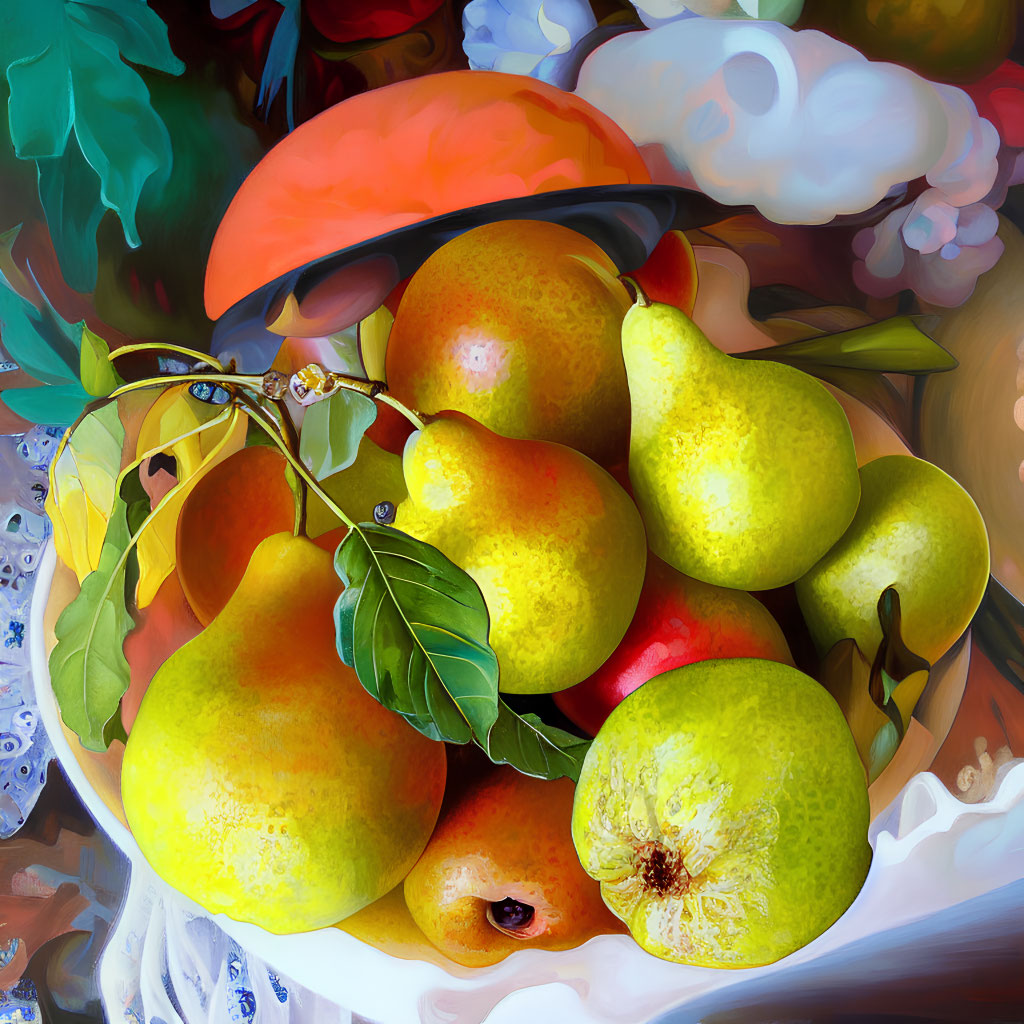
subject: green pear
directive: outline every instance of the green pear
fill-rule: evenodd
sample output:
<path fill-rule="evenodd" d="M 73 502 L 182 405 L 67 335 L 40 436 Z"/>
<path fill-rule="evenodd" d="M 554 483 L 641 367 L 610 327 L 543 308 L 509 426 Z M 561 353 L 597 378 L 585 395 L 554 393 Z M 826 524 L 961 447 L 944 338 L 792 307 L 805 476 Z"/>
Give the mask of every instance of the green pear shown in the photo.
<path fill-rule="evenodd" d="M 890 455 L 870 462 L 860 470 L 862 494 L 856 516 L 841 539 L 796 585 L 797 598 L 818 650 L 823 654 L 843 638 L 853 638 L 869 660 L 873 658 L 883 637 L 876 607 L 881 593 L 891 585 L 900 595 L 902 639 L 911 650 L 933 664 L 950 648 L 969 624 L 982 599 L 989 577 L 989 546 L 985 524 L 975 502 L 957 481 L 929 462 L 909 455 Z"/>
<path fill-rule="evenodd" d="M 641 517 L 627 494 L 605 470 L 575 450 L 553 442 L 509 438 L 499 435 L 461 413 L 445 411 L 409 437 L 403 453 L 403 468 L 409 496 L 398 506 L 394 527 L 437 548 L 476 580 L 490 615 L 489 642 L 499 660 L 501 691 L 517 693 L 548 693 L 570 687 L 592 673 L 617 648 L 636 610 L 645 570 L 647 549 Z"/>
<path fill-rule="evenodd" d="M 860 488 L 852 432 L 841 406 L 822 384 L 797 369 L 773 362 L 740 360 L 718 350 L 685 313 L 669 305 L 639 301 L 626 313 L 621 334 L 632 408 L 629 474 L 652 550 L 682 573 L 713 584 L 744 590 L 763 590 L 789 584 L 806 572 L 840 537 L 856 513 Z"/>

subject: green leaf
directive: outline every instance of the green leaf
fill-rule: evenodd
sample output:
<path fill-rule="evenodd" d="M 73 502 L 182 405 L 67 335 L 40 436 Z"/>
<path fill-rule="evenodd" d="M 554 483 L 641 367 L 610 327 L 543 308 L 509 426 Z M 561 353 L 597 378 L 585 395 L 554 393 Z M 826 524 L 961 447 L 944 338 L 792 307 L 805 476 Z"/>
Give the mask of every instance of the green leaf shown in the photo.
<path fill-rule="evenodd" d="M 918 324 L 925 318 L 898 316 L 851 330 L 738 354 L 741 358 L 764 359 L 786 363 L 804 369 L 815 367 L 834 367 L 877 372 L 896 372 L 910 374 L 924 374 L 952 370 L 958 365 L 957 360 L 928 336 Z"/>
<path fill-rule="evenodd" d="M 536 715 L 531 713 L 520 716 L 510 709 L 504 701 L 499 700 L 498 716 L 487 737 L 484 749 L 493 762 L 508 764 L 525 774 L 551 779 L 566 776 L 578 782 L 583 761 L 592 741 L 578 737 L 545 723 Z"/>
<path fill-rule="evenodd" d="M 72 384 L 4 390 L 0 395 L 5 405 L 18 415 L 31 422 L 40 425 L 60 427 L 70 426 L 83 412 L 91 397 L 80 385 Z"/>
<path fill-rule="evenodd" d="M 358 392 L 341 389 L 331 397 L 313 404 L 305 410 L 300 439 L 300 458 L 317 480 L 322 480 L 352 465 L 355 460 L 362 436 L 376 418 L 376 405 L 373 400 Z"/>
<path fill-rule="evenodd" d="M 892 758 L 907 729 L 915 706 L 928 680 L 930 669 L 928 662 L 908 649 L 900 632 L 901 621 L 899 596 L 894 587 L 888 587 L 879 598 L 878 611 L 883 637 L 873 663 L 869 663 L 854 640 L 849 638 L 837 642 L 822 661 L 821 682 L 837 701 L 847 720 L 871 782 L 875 780 Z"/>
<path fill-rule="evenodd" d="M 874 781 L 891 760 L 898 748 L 902 738 L 902 734 L 891 720 L 879 729 L 872 741 L 868 755 L 867 764 L 869 783 Z"/>
<path fill-rule="evenodd" d="M 121 486 L 121 494 L 126 504 L 126 514 L 129 532 L 133 537 L 140 531 L 152 511 L 152 502 L 141 482 L 140 467 L 135 467 L 125 478 Z M 136 593 L 140 572 L 137 550 L 133 549 L 126 563 L 125 594 L 130 595 Z"/>
<path fill-rule="evenodd" d="M 127 61 L 171 74 L 181 74 L 185 67 L 169 49 L 166 26 L 143 0 L 37 0 L 5 6 L 0 43 L 0 58 L 10 87 L 9 114 L 11 140 L 20 159 L 58 161 L 73 144 L 79 146 L 84 161 L 71 154 L 69 163 L 40 167 L 40 197 L 48 220 L 91 225 L 96 219 L 96 206 L 88 199 L 97 195 L 102 205 L 118 213 L 126 240 L 134 247 L 140 244 L 135 221 L 140 194 L 147 180 L 167 177 L 173 156 L 166 126 L 152 108 L 147 87 Z M 84 268 L 93 265 L 91 256 L 75 260 L 72 233 L 57 227 L 58 255 L 81 287 Z M 55 180 L 58 176 L 74 167 L 74 179 Z"/>
<path fill-rule="evenodd" d="M 52 384 L 78 383 L 82 323 L 72 325 L 65 321 L 46 302 L 40 311 L 14 290 L 0 274 L 0 341 L 9 355 L 25 373 L 45 383 Z"/>
<path fill-rule="evenodd" d="M 489 617 L 482 595 L 472 578 L 435 548 L 389 527 L 363 523 L 358 530 L 351 530 L 336 552 L 335 567 L 346 587 L 334 609 L 339 653 L 344 662 L 354 668 L 363 687 L 385 706 L 405 716 L 413 726 L 433 738 L 459 743 L 486 737 L 498 714 L 498 661 L 488 642 Z"/>
<path fill-rule="evenodd" d="M 95 176 L 84 157 L 76 137 L 72 135 L 62 155 L 49 159 L 36 160 L 38 175 L 38 194 L 64 278 L 69 286 L 80 292 L 90 292 L 96 284 L 98 272 L 98 253 L 95 241 L 97 229 L 106 210 L 96 187 Z"/>
<path fill-rule="evenodd" d="M 10 133 L 19 159 L 41 159 L 58 157 L 64 152 L 73 122 L 71 76 L 65 47 L 58 42 L 47 46 L 40 52 L 13 62 L 6 70 L 10 90 L 9 111 Z"/>
<path fill-rule="evenodd" d="M 746 15 L 754 19 L 776 21 L 786 25 L 792 25 L 800 16 L 803 10 L 804 0 L 737 0 L 739 6 Z"/>
<path fill-rule="evenodd" d="M 118 713 L 120 701 L 130 682 L 130 670 L 122 649 L 125 638 L 134 625 L 126 604 L 126 579 L 127 557 L 132 536 L 128 523 L 128 505 L 121 493 L 115 495 L 113 512 L 107 526 L 98 567 L 85 578 L 79 594 L 62 612 L 55 626 L 56 645 L 51 653 L 49 663 L 52 685 L 64 723 L 77 734 L 87 749 L 99 751 L 106 750 L 111 739 L 124 730 L 114 720 Z"/>
<path fill-rule="evenodd" d="M 108 357 L 110 351 L 106 342 L 87 327 L 83 325 L 82 336 L 80 373 L 82 385 L 89 394 L 96 397 L 105 397 L 125 383 L 116 372 Z"/>

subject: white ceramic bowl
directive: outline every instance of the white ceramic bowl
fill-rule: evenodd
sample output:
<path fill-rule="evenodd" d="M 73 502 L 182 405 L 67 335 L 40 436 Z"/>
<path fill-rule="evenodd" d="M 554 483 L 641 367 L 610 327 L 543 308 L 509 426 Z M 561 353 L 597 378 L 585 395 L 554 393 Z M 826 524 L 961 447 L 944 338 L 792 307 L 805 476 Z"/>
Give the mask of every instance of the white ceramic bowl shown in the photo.
<path fill-rule="evenodd" d="M 534 1024 L 643 1024 L 695 999 L 789 971 L 864 938 L 933 914 L 1024 877 L 1024 760 L 1004 766 L 997 795 L 984 804 L 967 805 L 955 800 L 931 773 L 917 773 L 873 823 L 870 836 L 875 855 L 864 888 L 843 917 L 815 941 L 774 965 L 748 970 L 716 970 L 671 964 L 647 955 L 627 935 L 600 936 L 568 952 L 523 950 L 492 967 L 451 973 L 434 964 L 391 956 L 335 928 L 282 936 L 205 911 L 156 878 L 129 832 L 93 789 L 63 733 L 48 676 L 43 618 L 57 557 L 50 542 L 41 561 L 33 601 L 30 639 L 32 667 L 40 713 L 63 769 L 98 824 L 131 862 L 131 887 L 101 964 L 100 981 L 110 1021 L 121 1021 L 134 984 L 154 1006 L 162 997 L 157 975 L 167 971 L 167 950 L 184 924 L 208 917 L 237 945 L 313 995 L 382 1024 L 500 1024 L 532 1020 Z M 946 666 L 942 677 L 962 694 L 967 658 L 963 652 Z M 228 1021 L 211 1012 L 206 1019 Z"/>

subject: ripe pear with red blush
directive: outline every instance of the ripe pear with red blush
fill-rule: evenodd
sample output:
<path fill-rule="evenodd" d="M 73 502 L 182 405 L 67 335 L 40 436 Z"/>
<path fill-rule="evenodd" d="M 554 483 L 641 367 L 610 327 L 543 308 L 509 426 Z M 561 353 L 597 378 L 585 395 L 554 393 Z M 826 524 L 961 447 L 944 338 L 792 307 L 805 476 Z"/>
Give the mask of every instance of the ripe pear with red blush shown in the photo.
<path fill-rule="evenodd" d="M 649 553 L 646 573 L 637 610 L 620 644 L 604 664 L 583 682 L 553 695 L 557 706 L 571 721 L 590 734 L 595 736 L 609 714 L 625 697 L 654 676 L 682 666 L 703 660 L 745 657 L 760 658 L 794 665 L 785 635 L 769 611 L 751 594 L 702 582 L 686 576 Z"/>
<path fill-rule="evenodd" d="M 599 884 L 584 873 L 572 843 L 571 824 L 575 787 L 569 779 L 545 780 L 527 776 L 506 765 L 489 769 L 448 803 L 422 856 L 404 880 L 404 895 L 409 910 L 417 925 L 440 951 L 462 966 L 479 967 L 494 964 L 520 949 L 535 948 L 556 950 L 576 947 L 596 935 L 625 931 L 601 899 Z"/>

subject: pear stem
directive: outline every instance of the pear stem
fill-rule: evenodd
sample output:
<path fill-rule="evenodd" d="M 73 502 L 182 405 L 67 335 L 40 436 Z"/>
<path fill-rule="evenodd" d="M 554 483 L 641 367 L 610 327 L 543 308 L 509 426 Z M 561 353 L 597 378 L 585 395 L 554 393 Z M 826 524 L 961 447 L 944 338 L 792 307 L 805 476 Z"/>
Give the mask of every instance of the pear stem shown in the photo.
<path fill-rule="evenodd" d="M 225 372 L 224 366 L 214 357 L 189 348 L 167 343 L 136 343 L 123 346 L 108 353 L 108 361 L 112 362 L 121 356 L 137 352 L 150 351 L 159 351 L 172 352 L 190 357 L 197 362 L 205 363 L 213 367 L 220 372 Z"/>
<path fill-rule="evenodd" d="M 618 278 L 623 284 L 628 287 L 634 292 L 635 304 L 645 308 L 652 305 L 652 301 L 643 289 L 635 279 L 627 275 L 622 275 Z"/>
<path fill-rule="evenodd" d="M 283 450 L 287 458 L 290 453 L 289 464 L 294 473 L 294 460 L 298 460 L 298 434 L 288 409 L 283 403 L 270 407 L 277 422 L 277 431 L 269 430 L 263 422 L 261 416 L 251 416 L 251 410 L 261 413 L 266 410 L 265 406 L 241 391 L 236 398 L 245 413 L 250 415 L 279 447 L 277 434 L 287 447 L 287 451 Z M 295 480 L 295 486 L 291 487 L 295 508 L 295 517 L 293 527 L 293 535 L 297 537 L 305 533 L 307 505 L 305 488 L 300 480 Z"/>
<path fill-rule="evenodd" d="M 263 411 L 253 404 L 244 404 L 240 406 L 244 413 L 261 425 L 282 452 L 296 473 L 305 483 L 345 525 L 361 534 L 358 527 L 324 491 L 298 458 L 290 450 L 281 433 L 263 417 Z"/>
<path fill-rule="evenodd" d="M 340 388 L 358 392 L 374 400 L 378 400 L 394 408 L 418 430 L 422 430 L 426 426 L 421 413 L 406 406 L 388 393 L 386 385 L 380 381 L 366 381 L 344 375 L 331 371 L 336 383 Z"/>

